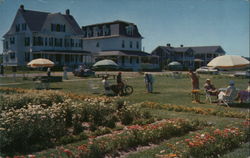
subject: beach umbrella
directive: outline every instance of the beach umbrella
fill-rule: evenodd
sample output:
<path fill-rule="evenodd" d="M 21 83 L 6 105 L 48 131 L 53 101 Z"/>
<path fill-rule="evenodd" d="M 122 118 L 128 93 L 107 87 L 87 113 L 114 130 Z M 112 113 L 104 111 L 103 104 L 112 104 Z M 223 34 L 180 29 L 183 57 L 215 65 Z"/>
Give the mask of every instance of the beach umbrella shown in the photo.
<path fill-rule="evenodd" d="M 101 60 L 97 62 L 92 66 L 94 67 L 118 67 L 118 66 L 114 61 L 107 59 L 103 59 L 105 60 Z"/>
<path fill-rule="evenodd" d="M 182 64 L 176 61 L 174 61 L 168 64 L 169 71 L 170 70 L 182 70 L 183 68 Z"/>
<path fill-rule="evenodd" d="M 246 59 L 240 56 L 234 55 L 222 55 L 224 56 L 219 56 L 210 61 L 207 65 L 208 66 L 212 67 L 225 69 L 238 68 L 244 68 L 249 66 L 250 64 L 250 62 Z"/>
<path fill-rule="evenodd" d="M 174 61 L 170 63 L 169 62 L 168 66 L 182 66 L 182 64 L 176 61 Z"/>
<path fill-rule="evenodd" d="M 37 59 L 35 59 L 29 62 L 27 65 L 33 68 L 44 67 L 53 67 L 54 66 L 54 62 L 50 61 L 49 59 L 39 58 Z"/>

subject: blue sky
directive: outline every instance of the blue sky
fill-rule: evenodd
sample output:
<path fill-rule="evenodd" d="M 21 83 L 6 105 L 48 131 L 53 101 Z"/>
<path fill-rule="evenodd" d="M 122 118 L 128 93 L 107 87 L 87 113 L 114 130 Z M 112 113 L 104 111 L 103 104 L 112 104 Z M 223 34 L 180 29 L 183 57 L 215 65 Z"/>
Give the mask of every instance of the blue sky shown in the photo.
<path fill-rule="evenodd" d="M 145 49 L 149 53 L 159 45 L 165 45 L 170 42 L 172 46 L 178 46 L 182 44 L 185 46 L 201 46 L 220 45 L 229 54 L 245 56 L 249 56 L 249 0 L 0 0 L 0 36 L 3 36 L 8 30 L 21 3 L 24 4 L 25 9 L 52 12 L 59 12 L 64 13 L 66 9 L 70 9 L 71 14 L 74 16 L 80 26 L 117 20 L 122 20 L 135 23 L 138 27 L 140 32 L 144 38 L 142 42 Z M 2 43 L 0 46 L 0 52 L 2 52 Z"/>

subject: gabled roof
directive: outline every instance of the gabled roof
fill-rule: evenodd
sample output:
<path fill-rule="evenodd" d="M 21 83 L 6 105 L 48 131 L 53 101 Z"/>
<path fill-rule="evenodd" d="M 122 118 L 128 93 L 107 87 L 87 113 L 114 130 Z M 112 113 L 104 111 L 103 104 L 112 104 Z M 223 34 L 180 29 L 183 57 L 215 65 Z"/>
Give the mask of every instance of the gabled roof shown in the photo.
<path fill-rule="evenodd" d="M 164 46 L 160 46 L 155 49 L 156 50 L 158 48 L 162 49 L 165 52 L 182 52 L 193 51 L 195 53 L 220 53 L 225 54 L 225 51 L 220 47 L 222 46 L 204 46 L 188 47 L 176 47 Z"/>
<path fill-rule="evenodd" d="M 74 30 L 76 34 L 81 34 L 83 33 L 80 27 L 72 15 L 67 15 L 59 13 L 39 12 L 41 11 L 38 11 L 28 10 L 21 8 L 19 8 L 18 11 L 23 17 L 29 28 L 31 32 L 37 32 L 41 31 L 42 28 L 45 22 L 48 17 L 59 16 L 63 16 L 66 20 L 71 26 L 73 30 Z M 11 28 L 4 36 L 10 34 L 14 33 L 15 32 L 11 32 Z"/>
<path fill-rule="evenodd" d="M 193 50 L 189 48 L 191 47 L 175 47 L 163 46 L 159 46 L 159 49 L 160 47 L 163 51 L 168 52 L 186 52 L 191 50 Z"/>
<path fill-rule="evenodd" d="M 19 10 L 26 22 L 28 26 L 31 31 L 40 31 L 49 13 L 45 12 L 36 11 L 28 10 L 23 10 L 19 9 Z"/>
<path fill-rule="evenodd" d="M 119 20 L 114 20 L 116 21 L 106 22 L 94 24 L 92 24 L 84 26 L 82 27 L 91 27 L 103 25 L 115 24 L 122 23 L 135 25 L 135 24 L 130 22 Z"/>
<path fill-rule="evenodd" d="M 209 53 L 214 52 L 221 53 L 225 53 L 225 51 L 220 47 L 222 46 L 201 46 L 197 47 L 189 47 L 193 49 L 195 53 Z"/>

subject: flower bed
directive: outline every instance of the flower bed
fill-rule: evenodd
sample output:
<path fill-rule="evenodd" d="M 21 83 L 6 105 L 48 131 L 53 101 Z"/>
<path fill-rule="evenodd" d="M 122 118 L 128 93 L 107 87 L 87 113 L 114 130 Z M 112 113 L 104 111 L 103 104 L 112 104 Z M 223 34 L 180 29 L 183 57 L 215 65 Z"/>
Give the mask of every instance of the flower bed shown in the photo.
<path fill-rule="evenodd" d="M 92 98 L 85 99 L 84 101 L 72 101 L 71 99 L 67 99 L 60 103 L 54 103 L 50 106 L 42 103 L 48 100 L 40 100 L 35 97 L 33 101 L 41 104 L 29 104 L 27 105 L 23 104 L 19 107 L 11 106 L 0 112 L 0 152 L 5 153 L 26 152 L 35 151 L 56 145 L 60 145 L 60 143 L 67 143 L 86 138 L 85 131 L 94 131 L 101 126 L 104 127 L 114 128 L 117 122 L 121 122 L 124 124 L 132 124 L 133 122 L 150 118 L 148 114 L 142 113 L 138 107 L 134 107 L 123 103 L 122 107 L 118 107 L 115 102 L 108 104 L 105 99 L 103 100 Z M 20 97 L 31 94 L 27 92 L 22 94 L 18 93 L 11 95 L 17 99 L 12 100 L 14 104 L 15 102 L 27 97 Z M 40 96 L 40 94 L 34 94 L 31 96 Z M 56 99 L 53 96 L 52 99 Z M 43 92 L 42 96 L 45 95 Z M 53 95 L 57 95 L 57 93 Z"/>
<path fill-rule="evenodd" d="M 1 110 L 15 109 L 19 109 L 30 103 L 35 105 L 39 105 L 42 104 L 45 106 L 50 106 L 54 103 L 59 103 L 64 101 L 65 99 L 65 97 L 61 96 L 60 93 L 50 91 L 45 93 L 43 92 L 38 92 L 34 93 L 29 92 L 25 93 L 11 94 L 0 95 L 0 110 L 3 111 Z"/>
<path fill-rule="evenodd" d="M 69 98 L 75 100 L 79 100 L 91 102 L 98 102 L 111 103 L 115 101 L 117 99 L 114 97 L 99 96 L 85 95 L 80 95 L 72 93 L 67 93 L 60 91 L 42 90 L 23 89 L 21 88 L 12 88 L 0 87 L 0 94 L 5 94 L 22 93 L 28 93 L 32 94 L 39 93 L 45 93 L 51 94 L 55 93 L 60 96 L 65 98 Z"/>
<path fill-rule="evenodd" d="M 247 114 L 246 113 L 242 113 L 229 110 L 227 109 L 229 108 L 225 108 L 225 111 L 222 111 L 210 108 L 192 107 L 188 107 L 179 105 L 175 105 L 165 104 L 162 105 L 158 103 L 152 102 L 143 102 L 139 104 L 142 107 L 149 108 L 164 109 L 169 111 L 182 112 L 192 112 L 198 114 L 209 115 L 213 115 L 223 117 L 241 118 L 247 118 Z"/>
<path fill-rule="evenodd" d="M 250 120 L 246 120 L 240 128 L 231 127 L 231 128 L 220 129 L 210 130 L 209 132 L 199 133 L 195 133 L 194 135 L 187 139 L 177 142 L 174 144 L 168 144 L 168 152 L 167 154 L 156 154 L 156 157 L 163 158 L 167 158 L 182 157 L 186 158 L 191 156 L 196 158 L 207 157 L 218 157 L 227 152 L 240 146 L 240 145 L 248 140 L 250 132 L 249 128 L 250 126 Z M 165 150 L 162 151 L 165 152 Z"/>
<path fill-rule="evenodd" d="M 67 155 L 70 157 L 82 157 L 86 158 L 91 157 L 104 157 L 105 155 L 114 156 L 116 155 L 118 151 L 122 150 L 126 150 L 135 147 L 139 145 L 147 145 L 150 143 L 157 143 L 163 140 L 171 137 L 178 136 L 182 135 L 190 131 L 195 130 L 199 128 L 205 124 L 197 121 L 191 122 L 185 120 L 179 119 L 172 119 L 170 120 L 164 120 L 154 123 L 146 125 L 135 125 L 129 126 L 121 132 L 111 134 L 96 138 L 90 138 L 87 144 L 83 144 L 76 147 L 72 149 L 68 149 L 62 148 L 58 150 L 60 156 Z"/>

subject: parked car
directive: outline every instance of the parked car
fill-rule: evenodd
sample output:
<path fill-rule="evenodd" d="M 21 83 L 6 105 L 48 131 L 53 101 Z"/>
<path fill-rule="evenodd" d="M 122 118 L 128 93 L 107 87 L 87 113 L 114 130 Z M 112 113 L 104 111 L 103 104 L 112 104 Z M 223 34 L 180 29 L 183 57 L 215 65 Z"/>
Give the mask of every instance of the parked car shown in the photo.
<path fill-rule="evenodd" d="M 74 76 L 83 77 L 94 76 L 95 74 L 95 72 L 90 69 L 85 69 L 80 67 L 76 69 L 73 71 Z"/>
<path fill-rule="evenodd" d="M 234 74 L 235 77 L 243 77 L 250 78 L 250 69 L 247 69 L 249 70 L 236 72 Z"/>
<path fill-rule="evenodd" d="M 196 70 L 197 73 L 204 74 L 218 74 L 219 73 L 218 69 L 210 67 L 202 66 L 204 67 L 201 67 L 197 69 Z"/>

